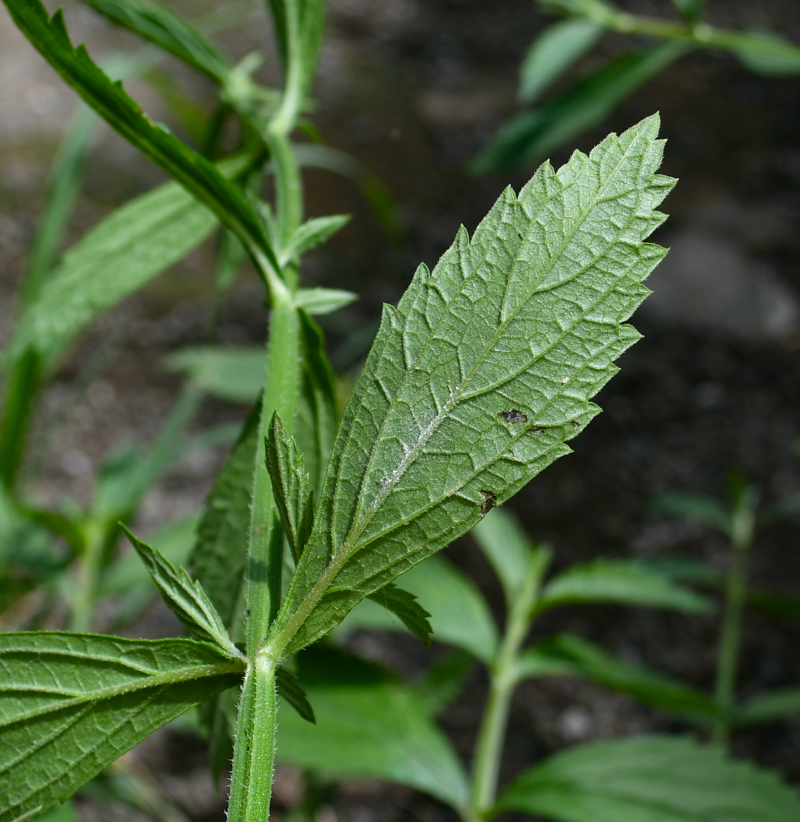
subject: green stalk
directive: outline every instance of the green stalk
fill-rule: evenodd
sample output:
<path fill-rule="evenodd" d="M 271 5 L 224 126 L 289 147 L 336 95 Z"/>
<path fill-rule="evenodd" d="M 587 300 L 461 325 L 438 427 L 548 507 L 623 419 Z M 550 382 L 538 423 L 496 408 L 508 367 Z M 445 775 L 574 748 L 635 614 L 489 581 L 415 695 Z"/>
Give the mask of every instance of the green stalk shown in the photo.
<path fill-rule="evenodd" d="M 731 726 L 731 713 L 734 702 L 743 612 L 746 598 L 748 557 L 755 535 L 755 508 L 751 493 L 745 491 L 733 512 L 730 538 L 733 550 L 733 564 L 727 580 L 725 611 L 719 649 L 715 691 L 715 699 L 723 714 L 714 724 L 712 737 L 715 742 L 725 745 L 729 742 Z"/>
<path fill-rule="evenodd" d="M 89 521 L 83 528 L 85 539 L 84 551 L 78 559 L 74 593 L 70 603 L 69 630 L 77 632 L 90 632 L 99 576 L 107 540 L 106 530 L 99 521 Z"/>
<path fill-rule="evenodd" d="M 542 550 L 532 556 L 526 580 L 515 602 L 510 604 L 505 634 L 496 659 L 490 669 L 490 686 L 488 699 L 476 742 L 472 780 L 472 798 L 469 822 L 487 818 L 495 802 L 502 754 L 507 730 L 509 711 L 514 689 L 517 683 L 517 660 L 524 641 L 532 625 L 542 579 L 550 558 L 549 552 Z"/>
<path fill-rule="evenodd" d="M 243 686 L 239 709 L 238 727 L 234 752 L 228 813 L 228 822 L 266 822 L 269 816 L 274 766 L 277 719 L 276 666 L 270 658 L 262 654 L 257 654 L 253 663 L 249 665 Z"/>

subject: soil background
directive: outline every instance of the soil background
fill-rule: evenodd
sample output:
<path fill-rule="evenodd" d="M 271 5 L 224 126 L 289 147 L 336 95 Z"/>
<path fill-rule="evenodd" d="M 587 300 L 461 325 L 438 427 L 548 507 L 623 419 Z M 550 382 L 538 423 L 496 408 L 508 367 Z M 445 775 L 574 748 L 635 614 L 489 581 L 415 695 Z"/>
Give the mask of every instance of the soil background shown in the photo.
<path fill-rule="evenodd" d="M 749 73 L 732 55 L 698 51 L 675 63 L 626 102 L 608 121 L 552 155 L 554 165 L 659 109 L 668 143 L 663 171 L 681 180 L 663 208 L 672 216 L 654 238 L 673 252 L 649 281 L 655 293 L 633 320 L 645 338 L 620 359 L 621 371 L 595 400 L 605 411 L 573 445 L 575 453 L 552 466 L 509 503 L 532 537 L 554 546 L 556 569 L 596 557 L 647 557 L 678 552 L 726 569 L 729 558 L 724 541 L 703 528 L 654 516 L 646 507 L 653 495 L 676 489 L 723 497 L 727 469 L 740 469 L 770 503 L 800 490 L 800 160 L 800 77 L 766 78 Z M 465 166 L 516 108 L 515 95 L 519 62 L 533 38 L 551 21 L 527 0 L 332 0 L 312 119 L 328 144 L 355 155 L 384 182 L 396 202 L 400 232 L 387 232 L 350 180 L 313 170 L 305 174 L 309 214 L 353 213 L 353 222 L 323 250 L 310 255 L 303 274 L 307 284 L 348 288 L 362 295 L 357 304 L 323 321 L 334 365 L 343 374 L 356 374 L 375 331 L 382 302 L 396 303 L 420 260 L 433 265 L 463 223 L 471 232 L 505 185 L 523 185 L 533 169 L 474 178 Z M 98 459 L 114 445 L 151 442 L 178 392 L 179 380 L 161 367 L 162 356 L 183 346 L 207 341 L 213 246 L 210 242 L 98 322 L 69 355 L 42 403 L 27 469 L 33 495 L 47 504 L 67 495 L 85 500 Z M 4 10 L 0 14 L 0 341 L 9 338 L 15 293 L 43 201 L 49 164 L 76 99 L 18 32 Z M 543 756 L 575 742 L 653 730 L 688 731 L 680 722 L 586 683 L 556 678 L 525 683 L 517 693 L 503 767 L 504 782 Z M 536 636 L 567 628 L 632 661 L 644 662 L 708 690 L 713 676 L 719 614 L 692 618 L 655 611 L 601 607 L 565 610 L 540 622 Z M 163 175 L 108 129 L 100 128 L 66 246 L 121 202 L 163 181 Z M 192 820 L 222 820 L 224 802 L 207 775 L 204 751 L 193 738 L 165 729 L 140 746 L 134 756 Z M 739 692 L 744 696 L 800 683 L 800 620 L 775 622 L 748 614 L 743 640 Z M 318 820 L 451 820 L 448 809 L 408 790 L 369 781 L 342 785 Z M 226 449 L 201 451 L 177 467 L 148 497 L 136 525 L 140 533 L 201 507 Z M 799 520 L 773 527 L 758 540 L 752 560 L 752 585 L 800 596 Z M 800 44 L 800 5 L 794 0 L 711 0 L 707 20 L 719 26 L 772 29 Z M 800 783 L 800 717 L 736 734 L 733 750 Z M 245 270 L 226 301 L 220 340 L 235 345 L 263 343 L 266 318 L 254 273 Z M 65 14 L 72 34 L 98 58 L 139 46 L 136 40 L 71 0 Z M 485 695 L 486 679 L 477 669 L 463 695 L 441 719 L 461 754 L 468 760 Z M 351 647 L 413 676 L 428 664 L 424 650 L 408 636 L 362 634 Z M 502 618 L 500 590 L 474 544 L 463 538 L 446 554 L 474 578 Z M 217 38 L 235 60 L 260 47 L 272 52 L 267 24 L 258 18 Z M 207 112 L 213 108 L 212 86 L 169 59 L 161 68 Z M 146 110 L 184 134 L 150 85 L 138 80 L 125 85 Z M 173 635 L 178 629 L 170 614 L 155 602 L 131 635 Z M 279 814 L 297 803 L 299 774 L 281 768 L 275 790 Z M 243 419 L 246 409 L 208 400 L 196 426 Z M 78 806 L 84 821 L 145 817 L 85 800 Z M 669 2 L 633 0 L 619 4 L 635 12 L 674 16 Z M 609 34 L 583 67 L 624 49 L 629 42 Z M 213 9 L 213 0 L 176 0 L 169 5 L 193 15 Z M 276 81 L 278 67 L 270 57 L 258 76 Z"/>

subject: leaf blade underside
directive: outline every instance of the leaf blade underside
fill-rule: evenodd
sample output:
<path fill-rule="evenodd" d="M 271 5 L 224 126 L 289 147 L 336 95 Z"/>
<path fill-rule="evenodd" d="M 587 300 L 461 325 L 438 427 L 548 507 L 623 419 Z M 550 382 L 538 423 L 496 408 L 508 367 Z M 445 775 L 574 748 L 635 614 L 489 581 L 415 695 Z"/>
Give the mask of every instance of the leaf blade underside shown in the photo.
<path fill-rule="evenodd" d="M 238 683 L 242 661 L 226 659 L 214 646 L 185 639 L 163 640 L 137 640 L 60 632 L 25 632 L 0 634 L 0 821 L 8 822 L 62 800 L 153 731 L 222 690 Z"/>
<path fill-rule="evenodd" d="M 611 135 L 588 156 L 578 153 L 557 173 L 546 163 L 517 196 L 508 188 L 471 238 L 463 228 L 432 274 L 422 265 L 396 310 L 386 306 L 379 334 L 346 411 L 335 444 L 312 533 L 268 642 L 287 656 L 314 641 L 336 625 L 357 602 L 470 529 L 495 504 L 502 503 L 560 455 L 570 452 L 564 442 L 577 434 L 600 410 L 588 401 L 617 370 L 612 361 L 640 337 L 625 321 L 649 292 L 641 282 L 666 253 L 664 249 L 643 241 L 666 217 L 654 210 L 674 185 L 674 180 L 656 174 L 663 148 L 655 115 L 619 136 Z"/>

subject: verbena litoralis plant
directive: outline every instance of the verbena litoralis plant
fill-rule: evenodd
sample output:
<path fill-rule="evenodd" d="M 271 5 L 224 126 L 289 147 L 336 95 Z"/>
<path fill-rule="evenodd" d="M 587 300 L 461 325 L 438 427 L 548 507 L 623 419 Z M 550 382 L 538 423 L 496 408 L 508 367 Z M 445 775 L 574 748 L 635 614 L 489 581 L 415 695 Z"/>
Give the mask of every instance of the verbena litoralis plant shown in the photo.
<path fill-rule="evenodd" d="M 380 331 L 337 432 L 332 380 L 319 332 L 304 307 L 335 303 L 338 297 L 299 289 L 297 263 L 302 252 L 343 224 L 341 217 L 303 222 L 300 176 L 290 139 L 305 105 L 322 34 L 322 2 L 270 2 L 285 73 L 285 86 L 278 99 L 232 95 L 251 125 L 255 146 L 227 164 L 213 165 L 143 114 L 122 89 L 103 74 L 82 48 L 72 48 L 60 13 L 49 19 L 39 0 L 3 0 L 21 30 L 84 100 L 179 184 L 159 191 L 166 213 L 141 240 L 158 237 L 179 207 L 209 221 L 206 208 L 243 244 L 266 286 L 270 311 L 264 390 L 212 491 L 193 559 L 196 581 L 130 534 L 131 540 L 168 603 L 196 638 L 151 641 L 69 632 L 6 633 L 0 642 L 0 793 L 2 822 L 29 817 L 69 795 L 158 726 L 221 693 L 233 694 L 236 711 L 229 817 L 237 821 L 268 818 L 276 738 L 276 679 L 286 700 L 310 719 L 312 707 L 288 668 L 294 655 L 332 630 L 358 602 L 370 595 L 424 634 L 426 616 L 412 596 L 391 584 L 397 577 L 471 528 L 558 456 L 598 410 L 589 400 L 614 372 L 613 360 L 639 336 L 624 322 L 648 292 L 641 282 L 665 253 L 644 240 L 664 219 L 655 209 L 674 183 L 656 173 L 662 150 L 656 117 L 602 143 L 588 156 L 579 153 L 557 173 L 546 163 L 518 196 L 508 189 L 471 237 L 463 229 L 432 273 L 422 266 L 396 309 L 386 307 Z M 196 43 L 191 29 L 154 4 L 96 2 L 92 4 L 211 74 L 221 65 Z M 267 209 L 251 188 L 230 181 L 258 167 L 264 143 L 275 179 L 276 207 Z M 753 777 L 749 805 L 778 819 L 790 800 L 781 786 Z M 467 820 L 519 805 L 512 797 L 496 807 L 484 787 L 454 801 Z M 722 781 L 734 782 L 741 771 L 711 752 Z M 432 774 L 450 766 L 446 747 L 427 764 Z M 210 715 L 215 726 L 224 725 L 229 705 L 223 697 Z M 537 809 L 560 818 L 584 819 L 577 811 Z"/>
<path fill-rule="evenodd" d="M 672 20 L 638 15 L 622 10 L 607 0 L 536 0 L 544 11 L 565 16 L 564 20 L 549 27 L 533 42 L 521 65 L 517 100 L 526 109 L 506 123 L 471 166 L 477 172 L 510 168 L 540 160 L 550 152 L 600 123 L 639 88 L 676 60 L 698 49 L 714 49 L 734 54 L 750 71 L 771 77 L 800 74 L 800 47 L 774 33 L 729 30 L 713 27 L 704 21 L 705 0 L 671 0 L 680 19 Z M 541 96 L 575 67 L 607 32 L 658 42 L 645 48 L 634 48 L 582 74 L 542 100 Z"/>
<path fill-rule="evenodd" d="M 731 470 L 728 477 L 728 503 L 708 497 L 685 493 L 665 494 L 653 500 L 652 510 L 703 524 L 723 534 L 729 542 L 731 550 L 731 566 L 725 575 L 698 561 L 666 562 L 662 564 L 663 571 L 677 580 L 722 587 L 724 591 L 724 611 L 719 644 L 713 701 L 719 713 L 712 725 L 714 739 L 727 745 L 732 729 L 775 721 L 800 712 L 800 687 L 789 687 L 757 695 L 744 702 L 737 702 L 736 690 L 743 619 L 747 606 L 765 615 L 780 618 L 800 616 L 800 601 L 790 595 L 766 590 L 748 590 L 748 566 L 750 552 L 759 534 L 768 527 L 800 512 L 800 498 L 795 494 L 768 506 L 760 506 L 758 489 L 747 483 L 740 473 Z"/>

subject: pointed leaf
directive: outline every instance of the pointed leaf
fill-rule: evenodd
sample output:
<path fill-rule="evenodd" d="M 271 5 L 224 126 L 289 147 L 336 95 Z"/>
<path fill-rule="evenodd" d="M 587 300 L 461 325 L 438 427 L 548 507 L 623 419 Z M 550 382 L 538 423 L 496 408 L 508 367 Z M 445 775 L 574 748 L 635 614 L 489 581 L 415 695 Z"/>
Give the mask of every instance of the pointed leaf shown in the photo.
<path fill-rule="evenodd" d="M 0 822 L 9 822 L 63 800 L 153 731 L 222 690 L 238 684 L 243 662 L 226 658 L 215 646 L 190 640 L 136 640 L 59 632 L 0 633 Z"/>
<path fill-rule="evenodd" d="M 471 534 L 486 557 L 500 580 L 505 593 L 507 604 L 513 604 L 519 595 L 527 577 L 533 554 L 533 546 L 526 536 L 513 514 L 503 509 L 498 509 L 491 512 L 472 529 Z"/>
<path fill-rule="evenodd" d="M 427 649 L 429 650 L 432 630 L 428 617 L 432 616 L 418 603 L 415 595 L 390 583 L 378 591 L 371 594 L 369 598 L 398 617 L 411 632 L 420 639 Z"/>
<path fill-rule="evenodd" d="M 51 367 L 62 352 L 98 315 L 137 291 L 153 278 L 181 259 L 210 235 L 217 223 L 217 219 L 176 184 L 167 183 L 123 205 L 92 229 L 66 253 L 61 263 L 42 286 L 37 297 L 22 314 L 4 361 L 15 358 L 31 346 L 40 353 L 47 367 Z"/>
<path fill-rule="evenodd" d="M 546 29 L 534 42 L 524 57 L 520 70 L 520 83 L 517 98 L 524 103 L 530 103 L 592 48 L 605 29 L 593 20 L 577 18 L 571 18 L 555 24 Z"/>
<path fill-rule="evenodd" d="M 697 495 L 682 493 L 670 493 L 655 497 L 648 506 L 651 511 L 693 521 L 699 522 L 715 529 L 727 535 L 731 529 L 731 513 L 715 499 Z"/>
<path fill-rule="evenodd" d="M 751 33 L 737 33 L 735 42 L 731 45 L 741 63 L 753 72 L 769 77 L 791 76 L 800 73 L 800 47 L 789 41 L 774 34 L 753 32 Z"/>
<path fill-rule="evenodd" d="M 200 390 L 224 400 L 251 405 L 258 397 L 264 385 L 266 362 L 264 346 L 241 347 L 199 346 L 183 348 L 165 358 L 164 362 L 168 370 L 186 373 Z"/>
<path fill-rule="evenodd" d="M 177 569 L 173 565 L 154 549 L 134 536 L 126 527 L 121 527 L 143 562 L 167 605 L 187 628 L 201 639 L 208 640 L 216 643 L 222 651 L 232 657 L 239 656 L 218 613 L 199 582 L 192 581 L 184 569 Z"/>
<path fill-rule="evenodd" d="M 433 633 L 433 639 L 462 648 L 485 663 L 490 664 L 494 658 L 499 642 L 497 631 L 492 615 L 482 595 L 470 578 L 442 557 L 432 557 L 399 578 L 401 585 L 415 596 L 430 614 L 430 623 Z M 398 623 L 369 600 L 361 603 L 348 615 L 340 627 L 344 634 L 359 627 L 397 631 Z"/>
<path fill-rule="evenodd" d="M 295 298 L 296 304 L 302 308 L 310 315 L 322 315 L 334 312 L 350 304 L 358 299 L 358 295 L 349 291 L 338 289 L 316 288 L 302 288 L 297 291 Z"/>
<path fill-rule="evenodd" d="M 585 131 L 603 121 L 627 98 L 642 85 L 687 51 L 688 47 L 683 42 L 674 42 L 642 52 L 625 55 L 611 61 L 596 72 L 581 78 L 560 94 L 511 120 L 472 163 L 472 170 L 477 173 L 507 169 L 533 162 L 547 155 L 552 151 L 573 140 Z"/>
<path fill-rule="evenodd" d="M 17 357 L 10 374 L 5 378 L 4 395 L 0 425 L 0 482 L 5 489 L 12 490 L 23 458 L 29 424 L 36 394 L 39 388 L 41 376 L 41 358 L 35 348 L 29 346 L 23 348 Z M 4 360 L 0 356 L 0 368 Z"/>
<path fill-rule="evenodd" d="M 306 252 L 324 243 L 350 221 L 350 215 L 333 215 L 320 218 L 311 219 L 301 225 L 290 239 L 286 247 L 281 250 L 280 259 L 283 264 L 296 259 Z"/>
<path fill-rule="evenodd" d="M 782 719 L 794 714 L 800 713 L 800 686 L 773 691 L 753 698 L 735 709 L 733 720 L 736 725 L 752 725 Z"/>
<path fill-rule="evenodd" d="M 299 453 L 297 446 L 292 436 L 288 434 L 277 412 L 273 416 L 266 443 L 266 461 L 272 483 L 272 490 L 283 528 L 294 558 L 298 562 L 311 529 L 313 514 L 311 506 L 310 480 L 305 470 L 303 455 Z"/>
<path fill-rule="evenodd" d="M 131 30 L 224 85 L 232 68 L 226 57 L 204 33 L 191 22 L 159 3 L 148 0 L 81 0 L 116 23 Z"/>
<path fill-rule="evenodd" d="M 647 565 L 634 561 L 601 559 L 589 564 L 575 565 L 553 578 L 542 591 L 538 606 L 539 612 L 568 604 L 611 603 L 677 610 L 689 613 L 708 612 L 713 609 L 710 601 L 688 589 L 673 582 L 667 577 L 648 569 Z"/>
<path fill-rule="evenodd" d="M 653 116 L 618 137 L 613 134 L 588 156 L 577 153 L 558 174 L 545 164 L 518 196 L 507 189 L 471 239 L 463 228 L 432 274 L 421 266 L 397 309 L 385 308 L 381 328 L 341 424 L 311 536 L 272 631 L 273 647 L 290 655 L 332 629 L 357 602 L 469 530 L 494 506 L 505 501 L 552 461 L 569 450 L 565 442 L 577 434 L 599 410 L 588 401 L 616 371 L 613 360 L 639 337 L 636 331 L 623 323 L 648 292 L 641 282 L 666 252 L 642 241 L 665 218 L 654 210 L 675 182 L 656 174 L 663 146 L 657 139 L 658 119 Z"/>
<path fill-rule="evenodd" d="M 17 26 L 70 86 L 119 133 L 211 210 L 223 224 L 237 235 L 262 270 L 269 268 L 279 274 L 279 265 L 262 223 L 255 210 L 243 194 L 209 162 L 175 137 L 166 129 L 153 123 L 124 91 L 121 84 L 112 82 L 91 59 L 83 46 L 73 48 L 60 10 L 50 19 L 40 0 L 3 0 Z"/>
<path fill-rule="evenodd" d="M 517 676 L 521 679 L 542 676 L 571 676 L 590 681 L 631 696 L 642 703 L 708 723 L 718 717 L 719 711 L 713 700 L 701 692 L 640 665 L 628 663 L 607 654 L 599 647 L 570 634 L 560 634 L 525 650 L 520 656 L 517 665 Z"/>
<path fill-rule="evenodd" d="M 800 817 L 800 797 L 773 772 L 759 769 L 747 762 L 731 760 L 720 747 L 699 744 L 688 738 L 645 737 L 599 742 L 575 747 L 551 757 L 522 775 L 500 798 L 497 809 L 517 811 L 563 822 L 749 822 L 792 822 Z"/>
<path fill-rule="evenodd" d="M 316 723 L 314 711 L 308 698 L 297 677 L 283 667 L 278 670 L 276 677 L 277 690 L 280 697 L 292 706 L 300 717 L 312 724 Z"/>
<path fill-rule="evenodd" d="M 237 606 L 243 582 L 246 554 L 247 536 L 250 525 L 251 486 L 257 441 L 260 403 L 257 401 L 246 422 L 241 434 L 216 478 L 206 503 L 206 507 L 198 528 L 197 543 L 191 557 L 192 574 L 203 586 L 225 625 L 233 632 L 233 626 L 238 618 Z"/>

